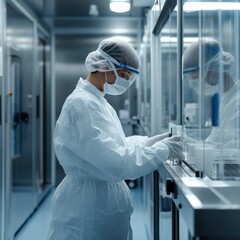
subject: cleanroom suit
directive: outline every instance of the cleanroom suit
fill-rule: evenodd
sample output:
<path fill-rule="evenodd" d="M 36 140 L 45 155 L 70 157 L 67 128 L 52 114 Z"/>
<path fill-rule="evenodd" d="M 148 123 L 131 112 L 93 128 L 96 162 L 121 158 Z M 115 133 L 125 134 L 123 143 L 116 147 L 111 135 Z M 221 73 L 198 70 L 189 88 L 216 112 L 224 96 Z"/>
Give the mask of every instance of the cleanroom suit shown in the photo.
<path fill-rule="evenodd" d="M 57 188 L 52 199 L 53 214 L 49 232 L 49 240 L 132 240 L 132 232 L 130 224 L 130 219 L 133 209 L 131 202 L 129 189 L 123 179 L 136 178 L 147 174 L 155 170 L 169 155 L 169 148 L 164 143 L 158 142 L 151 146 L 146 146 L 146 141 L 147 137 L 139 136 L 125 137 L 121 124 L 115 111 L 106 100 L 104 97 L 104 93 L 99 90 L 87 80 L 80 79 L 74 91 L 66 100 L 63 107 L 55 128 L 54 137 L 54 144 L 56 155 L 66 174 L 66 176 Z"/>
<path fill-rule="evenodd" d="M 213 128 L 210 134 L 206 140 L 209 142 L 216 144 L 222 149 L 239 149 L 239 138 L 240 134 L 239 130 L 240 110 L 239 98 L 240 94 L 240 83 L 236 82 L 229 90 L 223 93 L 222 93 L 220 101 L 219 116 L 219 126 Z"/>

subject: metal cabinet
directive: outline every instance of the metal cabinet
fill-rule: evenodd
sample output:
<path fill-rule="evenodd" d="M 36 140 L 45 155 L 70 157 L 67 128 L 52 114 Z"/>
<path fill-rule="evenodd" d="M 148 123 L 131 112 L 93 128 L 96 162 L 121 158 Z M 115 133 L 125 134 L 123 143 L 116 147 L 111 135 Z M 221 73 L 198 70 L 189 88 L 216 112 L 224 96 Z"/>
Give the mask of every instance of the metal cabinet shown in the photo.
<path fill-rule="evenodd" d="M 165 196 L 168 197 L 172 200 L 172 225 L 173 235 L 172 239 L 206 239 L 213 240 L 220 239 L 225 240 L 229 239 L 236 240 L 240 238 L 240 231 L 238 222 L 240 215 L 240 206 L 239 202 L 240 192 L 240 185 L 239 181 L 218 181 L 212 180 L 207 177 L 201 178 L 196 178 L 195 173 L 185 165 L 182 165 L 174 161 L 169 161 L 164 164 L 164 170 L 159 173 L 165 176 L 163 183 L 165 186 Z"/>

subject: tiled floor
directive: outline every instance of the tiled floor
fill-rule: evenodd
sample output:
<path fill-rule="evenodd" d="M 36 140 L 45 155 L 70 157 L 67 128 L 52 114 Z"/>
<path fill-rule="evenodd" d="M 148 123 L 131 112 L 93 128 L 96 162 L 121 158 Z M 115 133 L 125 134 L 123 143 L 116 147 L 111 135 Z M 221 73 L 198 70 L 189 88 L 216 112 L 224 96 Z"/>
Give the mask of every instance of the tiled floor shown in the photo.
<path fill-rule="evenodd" d="M 48 227 L 50 223 L 51 213 L 51 198 L 52 194 L 50 194 L 39 207 L 38 209 L 29 220 L 17 235 L 14 240 L 47 240 L 47 235 Z M 132 194 L 132 198 L 134 207 L 134 212 L 131 219 L 131 223 L 133 230 L 133 240 L 147 240 L 146 236 L 144 222 L 144 217 L 142 203 L 142 191 L 139 187 L 135 189 L 131 190 Z"/>

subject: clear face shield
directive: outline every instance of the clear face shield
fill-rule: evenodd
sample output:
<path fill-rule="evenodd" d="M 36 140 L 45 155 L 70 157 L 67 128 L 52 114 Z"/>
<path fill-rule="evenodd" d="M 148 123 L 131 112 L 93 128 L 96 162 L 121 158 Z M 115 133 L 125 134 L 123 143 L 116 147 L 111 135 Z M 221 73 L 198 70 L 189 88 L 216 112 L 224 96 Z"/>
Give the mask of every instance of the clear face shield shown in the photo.
<path fill-rule="evenodd" d="M 116 79 L 114 83 L 110 84 L 106 82 L 105 85 L 104 89 L 107 94 L 116 95 L 118 95 L 124 93 L 132 84 L 136 79 L 136 78 L 139 73 L 140 72 L 136 69 L 127 65 L 120 63 L 101 50 L 98 50 L 107 62 L 109 66 L 109 70 L 107 71 L 113 71 L 116 77 Z M 123 71 L 124 74 L 119 75 L 118 71 Z"/>
<path fill-rule="evenodd" d="M 110 56 L 100 49 L 98 49 L 99 53 L 100 51 L 102 55 L 109 63 L 110 65 L 110 67 L 109 71 L 114 71 L 114 72 L 117 78 L 118 76 L 117 70 L 123 70 L 125 71 L 125 75 L 122 78 L 126 80 L 131 82 L 132 84 L 136 79 L 137 75 L 139 75 L 139 73 L 138 69 L 136 69 L 127 65 L 120 63 Z"/>
<path fill-rule="evenodd" d="M 200 68 L 199 66 L 192 67 L 183 69 L 183 78 L 196 93 L 200 95 L 201 91 L 200 87 L 202 86 L 203 90 L 203 94 L 206 96 L 210 96 L 218 92 L 220 85 L 219 83 L 224 82 L 220 80 L 223 79 L 224 73 L 229 73 L 230 75 L 231 66 L 219 60 L 220 58 L 221 57 L 216 57 L 213 59 L 201 69 Z M 203 80 L 200 82 L 201 78 Z"/>

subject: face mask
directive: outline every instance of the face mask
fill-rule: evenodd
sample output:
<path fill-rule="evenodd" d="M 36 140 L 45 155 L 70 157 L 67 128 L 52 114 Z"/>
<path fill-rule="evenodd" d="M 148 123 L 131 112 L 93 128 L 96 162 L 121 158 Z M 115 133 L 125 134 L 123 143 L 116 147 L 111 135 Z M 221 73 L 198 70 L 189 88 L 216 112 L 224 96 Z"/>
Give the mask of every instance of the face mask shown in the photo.
<path fill-rule="evenodd" d="M 204 83 L 204 95 L 207 96 L 211 96 L 218 92 L 218 85 L 211 85 L 205 82 Z M 189 80 L 189 84 L 190 88 L 191 88 L 198 94 L 200 94 L 199 83 L 199 79 L 197 78 L 198 79 L 193 79 Z"/>
<path fill-rule="evenodd" d="M 111 66 L 114 73 L 116 77 L 116 79 L 114 83 L 113 84 L 109 84 L 106 79 L 106 81 L 104 85 L 104 90 L 106 94 L 115 95 L 120 95 L 124 93 L 131 85 L 135 80 L 136 79 L 135 77 L 131 79 L 127 80 L 119 76 L 113 63 L 109 62 L 110 66 Z M 106 75 L 104 76 L 106 77 Z"/>
<path fill-rule="evenodd" d="M 194 90 L 198 95 L 199 93 L 199 79 L 198 78 L 189 80 L 188 79 L 189 87 Z"/>
<path fill-rule="evenodd" d="M 130 81 L 122 78 L 118 76 L 117 75 L 116 81 L 112 84 L 108 84 L 110 83 L 105 82 L 104 86 L 104 90 L 106 94 L 114 95 L 118 95 L 122 94 L 130 87 L 133 82 L 134 81 Z"/>
<path fill-rule="evenodd" d="M 218 92 L 218 85 L 210 85 L 206 83 L 205 82 L 204 95 L 207 96 L 211 96 Z"/>

